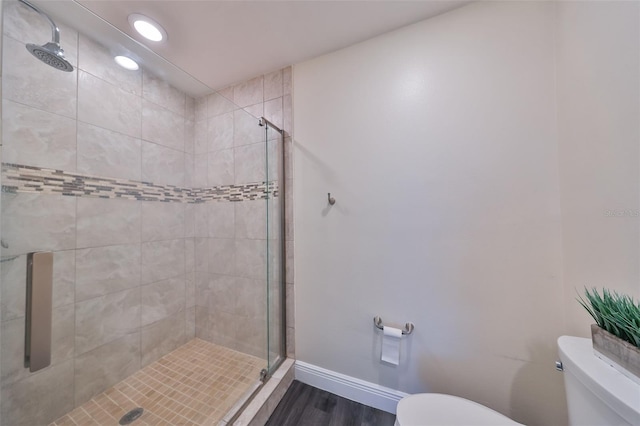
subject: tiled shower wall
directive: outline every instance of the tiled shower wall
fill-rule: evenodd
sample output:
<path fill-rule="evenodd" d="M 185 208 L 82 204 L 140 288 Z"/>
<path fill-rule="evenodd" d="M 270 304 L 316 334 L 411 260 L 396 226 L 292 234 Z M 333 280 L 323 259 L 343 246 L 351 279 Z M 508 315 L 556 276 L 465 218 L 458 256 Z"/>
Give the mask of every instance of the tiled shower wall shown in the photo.
<path fill-rule="evenodd" d="M 1 255 L 18 257 L 2 264 L 1 331 L 2 424 L 35 424 L 49 422 L 196 335 L 248 353 L 265 356 L 264 277 L 261 273 L 265 268 L 264 201 L 186 203 L 71 196 L 19 192 L 2 194 L 2 237 L 10 246 Z M 4 162 L 133 182 L 149 182 L 181 188 L 206 188 L 264 180 L 264 131 L 247 111 L 257 116 L 264 114 L 279 126 L 291 123 L 290 69 L 279 71 L 195 101 L 148 73 L 124 71 L 115 65 L 108 51 L 87 37 L 61 25 L 62 44 L 76 71 L 64 74 L 37 61 L 24 49 L 24 43 L 48 39 L 48 29 L 36 14 L 13 1 L 5 3 L 5 22 L 3 36 L 3 128 Z M 23 368 L 24 310 L 24 280 L 26 253 L 38 250 L 54 251 L 54 299 L 52 365 L 34 374 Z"/>
<path fill-rule="evenodd" d="M 269 215 L 270 245 L 270 276 L 276 280 L 281 279 L 275 266 L 279 257 L 277 242 L 273 240 L 280 228 L 276 209 L 268 209 L 264 199 L 239 203 L 214 203 L 195 205 L 196 335 L 201 338 L 261 357 L 266 357 L 265 301 L 267 296 L 266 219 Z M 256 117 L 264 116 L 278 127 L 285 129 L 285 176 L 291 176 L 290 138 L 291 114 L 291 67 L 241 83 L 196 101 L 194 186 L 211 186 L 264 180 L 265 162 L 264 128 L 256 126 Z M 275 176 L 278 160 L 277 156 L 278 133 L 269 131 L 269 176 Z M 289 334 L 293 337 L 293 273 L 287 275 L 289 303 Z M 292 208 L 288 203 L 286 240 L 292 240 Z M 276 285 L 269 285 L 269 297 L 273 300 L 281 297 Z M 277 335 L 274 329 L 281 325 L 272 315 L 271 336 Z M 285 197 L 290 196 L 292 180 L 285 181 Z M 293 344 L 288 349 L 289 356 L 293 356 Z M 279 307 L 271 304 L 275 311 Z"/>

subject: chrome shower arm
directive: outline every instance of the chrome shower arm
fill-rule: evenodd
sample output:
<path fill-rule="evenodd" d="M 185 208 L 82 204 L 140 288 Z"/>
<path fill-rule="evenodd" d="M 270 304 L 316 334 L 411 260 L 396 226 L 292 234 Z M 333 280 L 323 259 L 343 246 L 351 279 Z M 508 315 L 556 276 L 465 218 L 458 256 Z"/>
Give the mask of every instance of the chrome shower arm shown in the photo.
<path fill-rule="evenodd" d="M 19 0 L 19 1 L 35 11 L 43 17 L 47 19 L 52 29 L 52 41 L 59 45 L 60 39 L 60 33 L 59 29 L 51 17 L 34 5 L 29 2 L 25 0 Z"/>

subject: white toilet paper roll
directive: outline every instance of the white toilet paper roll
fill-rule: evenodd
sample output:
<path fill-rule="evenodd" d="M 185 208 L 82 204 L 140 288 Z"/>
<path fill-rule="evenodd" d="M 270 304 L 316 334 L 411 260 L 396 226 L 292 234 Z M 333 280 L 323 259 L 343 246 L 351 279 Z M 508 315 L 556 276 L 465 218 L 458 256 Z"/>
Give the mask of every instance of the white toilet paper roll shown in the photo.
<path fill-rule="evenodd" d="M 402 329 L 385 326 L 383 328 L 383 337 L 381 355 L 381 360 L 394 365 L 399 365 L 400 345 L 402 334 Z"/>

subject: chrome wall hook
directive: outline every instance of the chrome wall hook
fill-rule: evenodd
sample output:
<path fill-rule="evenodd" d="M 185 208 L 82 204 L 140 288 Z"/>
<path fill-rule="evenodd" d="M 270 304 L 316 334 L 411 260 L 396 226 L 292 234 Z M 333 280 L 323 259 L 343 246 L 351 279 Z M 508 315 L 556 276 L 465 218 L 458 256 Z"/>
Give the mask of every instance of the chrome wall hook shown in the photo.
<path fill-rule="evenodd" d="M 330 205 L 334 205 L 336 202 L 335 198 L 331 197 L 331 195 L 332 194 L 328 193 L 328 202 Z"/>

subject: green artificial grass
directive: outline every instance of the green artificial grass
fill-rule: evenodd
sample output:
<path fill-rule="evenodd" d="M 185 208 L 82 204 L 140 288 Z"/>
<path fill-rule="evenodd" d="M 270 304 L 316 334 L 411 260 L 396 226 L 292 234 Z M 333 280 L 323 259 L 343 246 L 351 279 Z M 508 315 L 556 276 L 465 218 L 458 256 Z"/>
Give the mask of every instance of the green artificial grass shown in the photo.
<path fill-rule="evenodd" d="M 588 312 L 594 319 L 599 327 L 624 340 L 640 348 L 640 304 L 634 301 L 633 298 L 627 295 L 621 295 L 614 291 L 613 293 L 604 288 L 602 291 L 602 297 L 594 287 L 591 291 L 585 288 L 586 301 L 579 296 L 578 301 Z"/>

